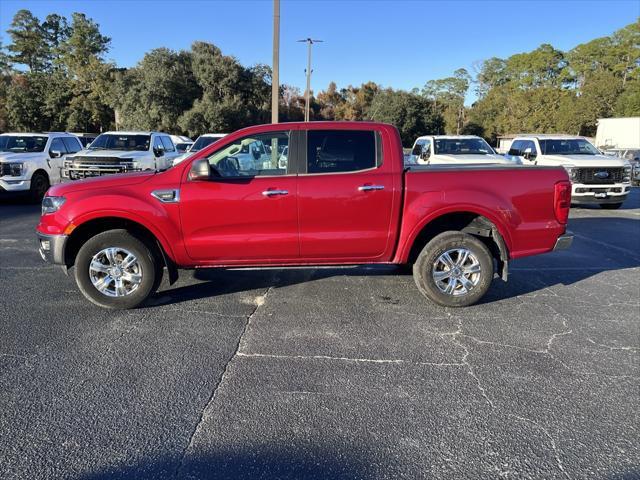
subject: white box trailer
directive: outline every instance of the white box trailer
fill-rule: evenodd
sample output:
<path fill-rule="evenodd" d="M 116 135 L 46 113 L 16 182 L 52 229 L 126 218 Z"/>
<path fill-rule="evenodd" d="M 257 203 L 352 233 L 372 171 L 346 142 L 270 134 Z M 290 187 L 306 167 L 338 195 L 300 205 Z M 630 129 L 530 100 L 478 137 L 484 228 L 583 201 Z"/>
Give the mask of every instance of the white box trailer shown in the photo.
<path fill-rule="evenodd" d="M 640 117 L 624 117 L 622 118 L 608 118 L 598 119 L 595 146 L 602 150 L 640 149 Z"/>

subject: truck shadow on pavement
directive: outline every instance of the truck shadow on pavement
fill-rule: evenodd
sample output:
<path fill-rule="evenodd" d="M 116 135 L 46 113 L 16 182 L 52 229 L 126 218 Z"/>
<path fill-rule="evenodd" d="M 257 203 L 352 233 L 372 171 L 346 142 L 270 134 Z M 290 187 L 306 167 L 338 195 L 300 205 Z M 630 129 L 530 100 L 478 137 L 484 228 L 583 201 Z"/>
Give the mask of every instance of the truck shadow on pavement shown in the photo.
<path fill-rule="evenodd" d="M 287 453 L 267 451 L 261 451 L 245 451 L 221 452 L 205 456 L 189 457 L 183 463 L 178 457 L 171 457 L 158 461 L 151 461 L 129 466 L 108 468 L 101 471 L 78 476 L 79 480 L 119 480 L 202 479 L 214 479 L 218 480 L 229 479 L 271 478 L 284 480 L 291 479 L 303 479 L 307 480 L 320 479 L 353 480 L 373 477 L 369 463 L 351 458 L 343 452 L 331 454 L 313 451 L 313 458 L 300 452 L 291 451 Z"/>
<path fill-rule="evenodd" d="M 480 303 L 489 303 L 538 291 L 556 285 L 571 285 L 603 272 L 621 270 L 640 266 L 640 253 L 632 250 L 632 243 L 640 238 L 640 220 L 621 217 L 571 218 L 569 227 L 576 235 L 573 246 L 568 250 L 511 262 L 510 282 L 495 281 L 488 293 Z M 410 275 L 394 266 L 359 266 L 343 268 L 316 268 L 312 267 L 244 270 L 207 269 L 197 270 L 191 274 L 198 283 L 163 290 L 150 300 L 149 305 L 164 305 L 257 289 L 264 289 L 274 286 L 279 288 L 332 277 L 402 276 L 407 282 L 406 288 L 416 289 Z M 182 272 L 183 277 L 190 273 Z"/>

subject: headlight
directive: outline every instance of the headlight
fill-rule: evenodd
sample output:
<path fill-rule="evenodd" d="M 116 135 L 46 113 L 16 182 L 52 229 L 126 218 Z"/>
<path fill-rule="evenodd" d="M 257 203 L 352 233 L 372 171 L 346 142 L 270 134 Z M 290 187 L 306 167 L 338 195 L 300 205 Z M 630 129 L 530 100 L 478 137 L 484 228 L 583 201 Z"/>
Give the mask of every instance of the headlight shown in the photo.
<path fill-rule="evenodd" d="M 9 164 L 8 165 L 8 175 L 13 176 L 22 176 L 22 175 L 24 171 L 24 164 L 22 163 L 11 163 Z"/>
<path fill-rule="evenodd" d="M 630 163 L 626 163 L 624 169 L 624 175 L 623 182 L 630 182 L 631 180 L 632 170 L 633 170 L 631 165 Z"/>
<path fill-rule="evenodd" d="M 570 179 L 573 180 L 576 178 L 577 171 L 576 171 L 574 166 L 570 165 L 563 165 L 563 167 L 566 171 Z"/>
<path fill-rule="evenodd" d="M 60 209 L 60 208 L 66 201 L 65 197 L 59 196 L 44 196 L 42 203 L 42 215 L 54 213 Z"/>

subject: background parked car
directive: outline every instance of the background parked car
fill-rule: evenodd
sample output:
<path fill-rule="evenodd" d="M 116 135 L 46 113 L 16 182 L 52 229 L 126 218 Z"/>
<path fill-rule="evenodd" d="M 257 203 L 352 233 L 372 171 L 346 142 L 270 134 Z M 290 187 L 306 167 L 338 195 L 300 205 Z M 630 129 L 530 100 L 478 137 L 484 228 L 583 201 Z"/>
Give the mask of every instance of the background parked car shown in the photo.
<path fill-rule="evenodd" d="M 61 178 L 60 173 L 63 162 L 69 154 L 73 154 L 83 149 L 80 140 L 74 135 L 67 133 L 8 133 L 0 135 L 0 193 L 28 193 L 33 201 L 39 201 L 44 195 L 50 185 L 60 182 Z"/>
<path fill-rule="evenodd" d="M 568 174 L 572 183 L 572 204 L 599 204 L 602 208 L 615 209 L 620 207 L 628 195 L 631 185 L 631 166 L 629 162 L 613 156 L 605 156 L 585 138 L 581 137 L 564 135 L 524 135 L 515 138 L 508 155 L 527 164 L 564 167 Z"/>
<path fill-rule="evenodd" d="M 72 132 L 72 134 L 77 136 L 82 144 L 83 148 L 87 148 L 99 134 L 91 133 L 80 133 Z"/>
<path fill-rule="evenodd" d="M 228 134 L 222 133 L 210 133 L 208 134 L 204 134 L 198 137 L 191 147 L 185 152 L 173 160 L 173 165 L 176 165 L 181 162 L 191 154 L 196 152 L 200 150 L 217 141 Z"/>
<path fill-rule="evenodd" d="M 63 177 L 73 180 L 83 178 L 108 174 L 147 170 L 164 170 L 171 166 L 173 160 L 178 154 L 169 135 L 157 132 L 107 132 L 98 136 L 88 148 L 66 159 L 62 173 Z"/>
<path fill-rule="evenodd" d="M 407 163 L 420 165 L 451 164 L 461 165 L 466 164 L 513 164 L 513 162 L 503 156 L 497 154 L 488 144 L 485 140 L 476 136 L 432 135 L 430 136 L 422 136 L 416 139 Z"/>
<path fill-rule="evenodd" d="M 179 143 L 175 143 L 175 146 L 176 150 L 179 154 L 183 154 L 188 152 L 190 148 L 193 144 L 193 142 L 183 142 Z"/>

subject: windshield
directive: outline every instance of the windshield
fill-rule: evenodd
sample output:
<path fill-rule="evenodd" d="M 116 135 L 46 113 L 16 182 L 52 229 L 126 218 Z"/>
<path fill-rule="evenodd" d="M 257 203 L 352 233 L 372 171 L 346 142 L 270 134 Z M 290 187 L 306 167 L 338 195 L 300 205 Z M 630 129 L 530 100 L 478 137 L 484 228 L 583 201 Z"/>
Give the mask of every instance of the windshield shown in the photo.
<path fill-rule="evenodd" d="M 150 142 L 150 135 L 128 135 L 106 134 L 101 134 L 93 141 L 89 147 L 90 150 L 105 150 L 141 151 L 145 151 L 149 150 Z"/>
<path fill-rule="evenodd" d="M 541 153 L 545 155 L 597 155 L 600 153 L 594 146 L 584 139 L 542 139 L 539 140 Z"/>
<path fill-rule="evenodd" d="M 482 155 L 493 154 L 494 152 L 490 146 L 481 138 L 445 138 L 443 139 L 435 139 L 434 144 L 434 150 L 435 154 L 462 155 Z"/>
<path fill-rule="evenodd" d="M 213 137 L 207 136 L 209 137 L 200 136 L 195 142 L 192 147 L 190 151 L 195 152 L 200 150 L 219 140 L 222 137 Z"/>
<path fill-rule="evenodd" d="M 47 136 L 24 136 L 0 135 L 0 151 L 18 153 L 43 152 L 47 142 Z"/>

